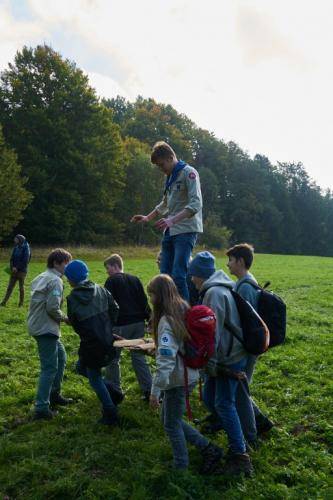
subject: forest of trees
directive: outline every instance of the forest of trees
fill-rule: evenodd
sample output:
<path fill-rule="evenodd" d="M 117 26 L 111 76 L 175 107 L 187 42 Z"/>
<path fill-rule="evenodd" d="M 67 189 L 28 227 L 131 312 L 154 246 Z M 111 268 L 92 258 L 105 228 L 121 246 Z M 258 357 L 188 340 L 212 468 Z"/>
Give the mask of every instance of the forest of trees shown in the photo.
<path fill-rule="evenodd" d="M 157 244 L 160 236 L 153 226 L 139 227 L 128 222 L 133 213 L 147 213 L 162 197 L 164 179 L 150 161 L 150 148 L 158 140 L 164 140 L 171 144 L 178 156 L 199 170 L 203 190 L 205 231 L 200 242 L 212 248 L 220 248 L 236 242 L 249 241 L 261 252 L 324 255 L 333 255 L 333 192 L 324 193 L 309 176 L 301 163 L 279 163 L 272 165 L 267 157 L 257 154 L 253 159 L 234 142 L 225 142 L 210 132 L 200 128 L 184 115 L 177 112 L 172 106 L 158 103 L 153 99 L 137 98 L 135 102 L 129 102 L 122 97 L 100 100 L 89 84 L 88 78 L 73 62 L 66 60 L 51 48 L 45 45 L 34 48 L 24 47 L 0 77 L 0 240 L 9 242 L 15 232 L 22 232 L 34 244 L 86 243 L 98 245 L 127 244 Z"/>

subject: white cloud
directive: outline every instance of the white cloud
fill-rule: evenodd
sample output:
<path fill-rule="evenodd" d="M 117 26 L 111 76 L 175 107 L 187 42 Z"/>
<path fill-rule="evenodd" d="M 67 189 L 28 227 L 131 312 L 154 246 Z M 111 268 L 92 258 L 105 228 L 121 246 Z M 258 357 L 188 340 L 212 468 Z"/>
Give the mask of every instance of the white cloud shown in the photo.
<path fill-rule="evenodd" d="M 90 85 L 95 88 L 97 93 L 100 97 L 111 98 L 120 95 L 124 97 L 129 100 L 133 99 L 133 96 L 127 94 L 126 90 L 119 85 L 116 81 L 109 77 L 98 73 L 91 72 L 87 72 L 89 79 Z"/>
<path fill-rule="evenodd" d="M 32 43 L 37 43 L 46 33 L 45 29 L 38 22 L 24 21 L 16 21 L 12 16 L 10 12 L 9 2 L 3 2 L 0 6 L 0 44 L 1 48 L 0 53 L 0 67 L 1 69 L 7 66 L 10 61 L 14 58 L 15 54 L 28 40 Z"/>

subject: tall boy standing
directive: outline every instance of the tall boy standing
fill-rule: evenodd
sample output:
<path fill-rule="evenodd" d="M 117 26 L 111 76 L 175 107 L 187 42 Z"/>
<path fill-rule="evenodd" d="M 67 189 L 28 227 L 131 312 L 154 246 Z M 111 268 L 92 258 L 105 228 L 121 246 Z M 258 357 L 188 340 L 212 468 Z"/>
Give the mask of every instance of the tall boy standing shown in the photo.
<path fill-rule="evenodd" d="M 235 291 L 251 304 L 254 309 L 257 310 L 260 291 L 257 281 L 253 275 L 249 271 L 252 265 L 254 256 L 254 250 L 252 246 L 246 243 L 242 243 L 234 246 L 227 251 L 228 261 L 227 265 L 231 274 L 235 275 L 238 279 L 235 286 Z M 243 430 L 246 435 L 249 442 L 256 440 L 258 434 L 269 431 L 274 426 L 268 417 L 264 415 L 252 399 L 249 394 L 240 387 L 237 394 L 237 405 L 238 411 L 241 417 Z M 252 355 L 248 355 L 248 360 L 245 370 L 249 384 L 251 383 L 258 356 Z M 251 401 L 253 410 L 252 414 L 247 411 L 244 416 L 244 409 L 248 407 L 248 398 Z"/>
<path fill-rule="evenodd" d="M 196 242 L 198 233 L 203 233 L 202 214 L 202 199 L 199 175 L 195 169 L 183 161 L 178 159 L 173 149 L 166 143 L 162 141 L 154 145 L 151 156 L 152 163 L 158 166 L 166 176 L 164 195 L 162 201 L 147 215 L 134 215 L 130 221 L 140 223 L 148 222 L 159 216 L 163 216 L 156 224 L 157 228 L 164 231 L 162 243 L 162 252 L 160 269 L 162 273 L 170 275 L 173 279 L 181 296 L 189 302 L 189 294 L 186 279 L 191 254 Z"/>
<path fill-rule="evenodd" d="M 60 339 L 60 322 L 69 322 L 66 316 L 61 310 L 63 299 L 63 284 L 62 277 L 65 268 L 72 258 L 70 253 L 63 249 L 58 248 L 50 253 L 47 259 L 47 270 L 33 280 L 31 286 L 31 298 L 28 316 L 28 333 L 36 339 L 41 367 L 36 397 L 34 419 L 51 419 L 55 414 L 49 409 L 50 405 L 68 405 L 73 399 L 65 398 L 61 395 L 61 387 L 66 361 L 66 353 L 65 348 Z"/>
<path fill-rule="evenodd" d="M 109 277 L 105 283 L 105 287 L 113 296 L 119 307 L 119 314 L 118 319 L 115 324 L 115 332 L 120 336 L 126 339 L 135 339 L 144 337 L 145 331 L 145 321 L 150 319 L 151 312 L 146 295 L 141 282 L 137 277 L 124 272 L 123 267 L 123 260 L 119 255 L 114 254 L 105 260 L 104 264 Z M 144 353 L 140 350 L 130 350 L 131 355 L 132 365 L 134 370 L 144 398 L 149 401 L 152 379 L 149 367 Z M 121 349 L 116 349 L 116 354 L 114 358 L 107 367 L 105 371 L 106 382 L 111 389 L 111 396 L 113 391 L 121 394 L 120 369 L 120 363 Z"/>
<path fill-rule="evenodd" d="M 196 287 L 199 291 L 203 304 L 208 306 L 215 312 L 216 318 L 215 357 L 209 361 L 207 368 L 207 376 L 205 381 L 203 398 L 206 406 L 212 413 L 217 415 L 228 437 L 229 451 L 225 469 L 225 473 L 236 474 L 244 473 L 248 475 L 252 473 L 252 466 L 250 458 L 246 452 L 246 445 L 238 413 L 236 407 L 236 394 L 240 382 L 236 375 L 244 370 L 247 362 L 247 354 L 242 345 L 230 332 L 227 326 L 238 331 L 238 336 L 242 337 L 241 325 L 237 307 L 231 292 L 235 283 L 221 270 L 215 271 L 215 257 L 207 251 L 196 254 L 190 265 L 189 272 Z"/>

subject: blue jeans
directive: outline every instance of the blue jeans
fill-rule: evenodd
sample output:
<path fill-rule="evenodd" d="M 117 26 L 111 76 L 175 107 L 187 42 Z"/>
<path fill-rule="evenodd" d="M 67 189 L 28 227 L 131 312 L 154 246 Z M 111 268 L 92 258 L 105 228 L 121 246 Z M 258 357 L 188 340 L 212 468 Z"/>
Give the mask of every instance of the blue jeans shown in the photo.
<path fill-rule="evenodd" d="M 39 335 L 41 336 L 34 337 L 37 343 L 41 369 L 39 377 L 35 406 L 36 411 L 44 412 L 49 409 L 50 399 L 51 392 L 60 393 L 63 376 L 66 363 L 66 352 L 64 346 L 57 336 L 52 334 Z"/>
<path fill-rule="evenodd" d="M 239 416 L 236 409 L 236 393 L 240 382 L 235 379 L 222 375 L 215 377 L 207 377 L 204 385 L 203 400 L 208 409 L 213 413 L 216 413 L 221 422 L 222 426 L 228 437 L 229 447 L 232 453 L 236 453 L 241 454 L 246 452 L 246 447 Z M 247 356 L 238 362 L 228 366 L 231 370 L 238 371 L 244 371 L 247 361 Z"/>
<path fill-rule="evenodd" d="M 116 407 L 113 402 L 110 395 L 108 390 L 104 382 L 100 368 L 90 368 L 85 366 L 78 360 L 76 365 L 76 369 L 77 373 L 87 378 L 92 388 L 96 394 L 102 404 L 104 410 L 110 410 L 116 413 Z"/>
<path fill-rule="evenodd" d="M 145 393 L 150 393 L 152 381 L 149 365 L 143 351 L 137 350 L 130 350 L 132 365 L 141 389 Z M 118 391 L 121 391 L 120 362 L 122 348 L 116 348 L 116 352 L 115 356 L 110 363 L 105 369 L 105 381 Z M 114 328 L 114 333 L 126 339 L 136 339 L 144 337 L 145 333 L 145 326 L 143 321 Z"/>
<path fill-rule="evenodd" d="M 237 409 L 245 438 L 249 441 L 257 439 L 256 416 L 263 415 L 262 413 L 251 397 L 250 392 L 243 384 L 240 384 L 237 391 L 236 402 Z M 256 362 L 258 357 L 254 355 L 248 355 L 247 363 L 244 371 L 247 375 L 248 383 L 251 383 L 252 378 Z"/>
<path fill-rule="evenodd" d="M 181 296 L 187 301 L 189 301 L 189 293 L 186 279 L 188 270 L 189 261 L 197 239 L 197 233 L 182 233 L 177 235 L 171 236 L 169 230 L 166 230 L 164 234 L 162 242 L 160 272 L 171 276 L 175 283 Z"/>
<path fill-rule="evenodd" d="M 170 441 L 173 451 L 174 467 L 178 469 L 184 469 L 188 467 L 189 461 L 187 446 L 186 441 L 202 450 L 209 444 L 209 441 L 194 428 L 182 419 L 185 409 L 185 391 L 184 387 L 176 387 L 165 391 L 162 406 L 161 418 L 165 431 Z M 194 384 L 188 389 L 193 391 Z"/>

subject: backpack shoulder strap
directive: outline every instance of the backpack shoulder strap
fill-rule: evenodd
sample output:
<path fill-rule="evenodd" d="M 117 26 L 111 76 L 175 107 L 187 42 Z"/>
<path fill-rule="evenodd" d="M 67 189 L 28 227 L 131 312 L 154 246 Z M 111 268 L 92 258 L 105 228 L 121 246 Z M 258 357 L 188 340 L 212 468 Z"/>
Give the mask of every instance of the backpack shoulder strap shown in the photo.
<path fill-rule="evenodd" d="M 231 333 L 232 337 L 230 344 L 227 351 L 227 357 L 229 357 L 233 346 L 233 337 L 234 337 L 242 344 L 243 344 L 243 340 L 235 330 L 235 329 L 225 318 L 224 324 L 223 326 Z M 202 292 L 199 294 L 200 298 L 201 302 L 202 301 L 204 297 L 206 292 L 211 288 L 217 286 L 228 288 L 230 287 L 228 287 L 221 283 L 222 284 L 211 285 L 213 286 L 208 287 Z M 236 293 L 238 293 L 233 290 L 230 291 Z"/>
<path fill-rule="evenodd" d="M 243 281 L 236 287 L 235 291 L 238 292 L 238 291 L 241 287 L 244 284 L 248 284 L 250 285 L 257 290 L 262 290 L 262 286 L 261 288 L 260 285 L 256 284 L 252 281 L 249 279 Z"/>

